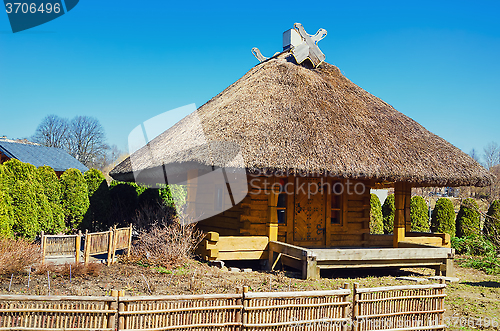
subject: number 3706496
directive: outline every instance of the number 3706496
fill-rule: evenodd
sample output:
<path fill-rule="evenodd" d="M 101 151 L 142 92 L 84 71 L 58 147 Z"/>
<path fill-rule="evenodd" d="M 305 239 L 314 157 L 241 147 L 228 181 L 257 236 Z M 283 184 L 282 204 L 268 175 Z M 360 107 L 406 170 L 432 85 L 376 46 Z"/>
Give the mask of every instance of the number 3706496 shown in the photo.
<path fill-rule="evenodd" d="M 5 3 L 7 14 L 16 13 L 22 13 L 26 14 L 30 13 L 34 14 L 35 13 L 45 13 L 49 14 L 53 12 L 57 14 L 61 11 L 61 7 L 59 3 L 51 4 L 53 3 L 42 3 L 38 5 L 34 3 Z"/>

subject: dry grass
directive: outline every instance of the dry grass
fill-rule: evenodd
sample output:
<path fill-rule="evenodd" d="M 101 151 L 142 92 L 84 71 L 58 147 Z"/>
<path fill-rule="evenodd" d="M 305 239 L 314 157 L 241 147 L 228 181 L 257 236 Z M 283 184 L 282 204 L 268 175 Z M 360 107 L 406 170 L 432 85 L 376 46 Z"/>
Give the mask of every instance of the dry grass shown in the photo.
<path fill-rule="evenodd" d="M 97 277 L 102 269 L 103 265 L 100 263 L 86 263 L 88 264 L 80 263 L 74 263 L 66 263 L 63 265 L 56 265 L 52 263 L 42 263 L 38 264 L 34 272 L 35 274 L 40 275 L 46 275 L 48 272 L 56 274 L 61 276 L 65 276 L 69 277 L 71 271 L 72 277 L 85 276 L 92 276 Z"/>
<path fill-rule="evenodd" d="M 29 266 L 40 261 L 41 257 L 40 252 L 40 246 L 34 243 L 24 239 L 20 239 L 0 238 L 0 274 L 10 274 L 22 272 Z"/>
<path fill-rule="evenodd" d="M 150 230 L 141 232 L 138 239 L 134 244 L 131 251 L 131 255 L 128 259 L 128 262 L 133 262 L 153 266 L 160 266 L 166 268 L 170 268 L 178 266 L 190 258 L 195 248 L 202 239 L 202 233 L 194 228 L 194 224 L 182 225 L 179 222 L 175 221 L 171 223 L 161 225 L 157 224 L 153 225 Z"/>

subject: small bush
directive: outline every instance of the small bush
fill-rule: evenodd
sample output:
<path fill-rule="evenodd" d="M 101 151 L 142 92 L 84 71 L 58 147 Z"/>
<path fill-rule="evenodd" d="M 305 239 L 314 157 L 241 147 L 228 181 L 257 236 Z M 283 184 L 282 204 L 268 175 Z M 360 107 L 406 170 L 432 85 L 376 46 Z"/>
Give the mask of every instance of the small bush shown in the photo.
<path fill-rule="evenodd" d="M 458 214 L 456 220 L 456 232 L 457 236 L 461 237 L 474 236 L 480 236 L 481 234 L 480 214 L 478 210 L 478 206 L 475 200 L 471 198 L 466 198 L 462 203 Z"/>
<path fill-rule="evenodd" d="M 488 210 L 484 224 L 483 232 L 486 238 L 496 244 L 497 247 L 500 251 L 500 200 L 494 200 L 491 204 Z"/>
<path fill-rule="evenodd" d="M 464 258 L 459 258 L 457 261 L 461 267 L 473 268 L 484 272 L 488 274 L 496 275 L 500 275 L 500 258 L 494 257 L 495 256 L 477 257 L 468 256 Z"/>
<path fill-rule="evenodd" d="M 98 276 L 103 266 L 101 263 L 94 262 L 86 263 L 67 263 L 55 269 L 54 272 L 60 275 L 69 277 L 71 270 L 71 277 L 79 277 L 88 275 L 89 276 L 94 276 L 94 277 Z"/>
<path fill-rule="evenodd" d="M 67 169 L 62 175 L 60 179 L 62 187 L 62 205 L 65 216 L 66 225 L 70 230 L 74 230 L 80 227 L 85 215 L 88 211 L 89 205 L 88 191 L 86 182 L 81 172 L 76 169 Z"/>
<path fill-rule="evenodd" d="M 85 219 L 85 227 L 91 230 L 104 230 L 111 226 L 109 219 L 110 208 L 111 204 L 109 188 L 104 175 L 98 169 L 90 169 L 84 173 L 84 177 L 87 183 L 90 206 L 89 211 Z"/>
<path fill-rule="evenodd" d="M 441 233 L 448 233 L 451 237 L 455 237 L 456 232 L 455 221 L 455 214 L 453 204 L 449 199 L 445 198 L 441 198 L 437 200 L 437 201 L 431 217 L 431 231 Z"/>
<path fill-rule="evenodd" d="M 410 207 L 411 229 L 412 232 L 429 232 L 430 230 L 428 212 L 428 207 L 426 202 L 424 198 L 420 196 L 414 196 L 411 198 Z"/>
<path fill-rule="evenodd" d="M 40 208 L 39 213 L 40 227 L 48 234 L 57 234 L 65 231 L 64 214 L 61 204 L 62 191 L 61 190 L 61 185 L 54 170 L 48 166 L 42 166 L 37 169 L 37 176 L 41 187 L 38 191 L 37 200 Z"/>
<path fill-rule="evenodd" d="M 380 201 L 377 195 L 373 194 L 371 194 L 370 203 L 370 233 L 373 234 L 383 234 L 384 232 L 384 225 L 383 220 L 382 209 Z"/>
<path fill-rule="evenodd" d="M 40 261 L 41 256 L 39 246 L 27 240 L 23 239 L 0 238 L 0 274 L 5 274 L 9 275 L 13 273 L 19 273 L 24 271 L 29 266 Z"/>
<path fill-rule="evenodd" d="M 194 250 L 202 238 L 202 233 L 195 229 L 195 224 L 181 225 L 176 220 L 170 224 L 166 225 L 153 225 L 149 231 L 142 231 L 139 236 L 132 249 L 130 261 L 135 262 L 139 262 L 144 265 L 157 267 L 172 268 L 180 265 L 188 259 L 192 254 Z"/>
<path fill-rule="evenodd" d="M 389 234 L 393 232 L 394 225 L 395 205 L 395 198 L 393 194 L 387 196 L 386 200 L 385 200 L 383 205 L 382 208 L 383 219 L 384 233 Z"/>
<path fill-rule="evenodd" d="M 486 256 L 493 256 L 496 254 L 496 250 L 495 245 L 483 237 L 481 236 L 470 236 L 466 237 L 455 237 L 451 239 L 451 246 L 455 249 L 457 254 L 465 255 Z"/>

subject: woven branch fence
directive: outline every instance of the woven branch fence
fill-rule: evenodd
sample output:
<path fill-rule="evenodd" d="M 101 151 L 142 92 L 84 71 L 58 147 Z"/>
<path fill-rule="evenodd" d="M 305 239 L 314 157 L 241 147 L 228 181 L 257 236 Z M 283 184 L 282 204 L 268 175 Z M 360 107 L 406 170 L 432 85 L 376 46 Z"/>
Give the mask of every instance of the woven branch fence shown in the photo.
<path fill-rule="evenodd" d="M 248 288 L 243 288 L 243 293 L 234 294 L 182 295 L 156 296 L 119 296 L 117 290 L 108 297 L 71 297 L 0 295 L 0 330 L 115 330 L 124 331 L 147 330 L 153 331 L 168 330 L 219 330 L 223 331 L 300 330 L 379 331 L 440 330 L 446 328 L 443 324 L 445 284 L 384 287 L 359 289 L 355 283 L 352 302 L 349 301 L 351 291 L 346 283 L 343 289 L 323 291 L 287 292 L 248 292 Z"/>
<path fill-rule="evenodd" d="M 47 235 L 42 232 L 41 236 L 42 254 L 43 261 L 47 257 L 75 257 L 75 262 L 79 263 L 82 236 L 84 239 L 84 262 L 88 264 L 91 255 L 102 254 L 107 254 L 108 266 L 113 262 L 117 252 L 115 251 L 125 249 L 129 255 L 130 253 L 132 234 L 132 224 L 128 227 L 124 228 L 110 228 L 109 231 L 93 233 L 89 233 L 73 235 Z"/>

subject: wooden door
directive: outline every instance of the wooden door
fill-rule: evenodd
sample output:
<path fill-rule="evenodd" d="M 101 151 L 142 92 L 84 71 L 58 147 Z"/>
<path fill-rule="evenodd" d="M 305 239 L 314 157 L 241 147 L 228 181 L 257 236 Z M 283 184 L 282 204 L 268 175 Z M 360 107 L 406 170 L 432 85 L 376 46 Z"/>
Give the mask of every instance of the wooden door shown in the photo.
<path fill-rule="evenodd" d="M 311 247 L 324 246 L 326 234 L 325 209 L 325 194 L 321 186 L 321 178 L 304 178 L 298 177 L 296 180 L 294 211 L 293 244 L 306 247 Z"/>

